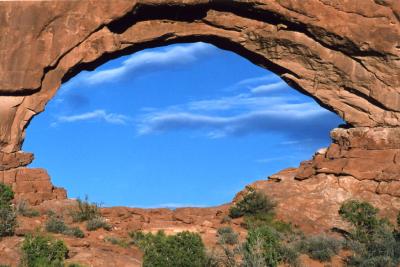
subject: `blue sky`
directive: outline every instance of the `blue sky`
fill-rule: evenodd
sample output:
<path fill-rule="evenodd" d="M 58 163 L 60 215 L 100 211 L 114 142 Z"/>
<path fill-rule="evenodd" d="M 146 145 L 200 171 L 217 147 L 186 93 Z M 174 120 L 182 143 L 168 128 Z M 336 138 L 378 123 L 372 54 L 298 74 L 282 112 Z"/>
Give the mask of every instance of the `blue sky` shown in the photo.
<path fill-rule="evenodd" d="M 47 106 L 46 111 L 35 118 L 28 129 L 24 147 L 24 151 L 34 151 L 36 158 L 31 166 L 47 168 L 55 185 L 67 188 L 69 197 L 89 196 L 92 201 L 99 202 L 106 206 L 117 205 L 148 207 L 206 206 L 226 203 L 247 184 L 266 177 L 284 168 L 298 165 L 300 161 L 309 159 L 316 150 L 330 144 L 329 131 L 343 121 L 338 116 L 322 108 L 312 99 L 292 89 L 276 75 L 251 63 L 238 55 L 204 43 L 173 45 L 146 50 L 108 62 L 92 72 L 82 72 L 62 86 L 56 96 Z"/>

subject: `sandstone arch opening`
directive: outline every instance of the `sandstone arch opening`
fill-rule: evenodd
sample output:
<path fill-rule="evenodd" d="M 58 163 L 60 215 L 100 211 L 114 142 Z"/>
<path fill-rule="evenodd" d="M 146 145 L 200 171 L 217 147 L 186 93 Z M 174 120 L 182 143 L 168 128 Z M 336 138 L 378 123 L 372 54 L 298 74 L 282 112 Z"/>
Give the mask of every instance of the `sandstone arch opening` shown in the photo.
<path fill-rule="evenodd" d="M 95 8 L 87 1 L 1 2 L 0 7 L 3 15 L 0 33 L 4 37 L 0 43 L 2 53 L 0 69 L 0 179 L 13 186 L 17 191 L 17 196 L 27 198 L 37 204 L 44 200 L 65 197 L 62 192 L 52 186 L 43 170 L 26 169 L 33 156 L 21 150 L 26 128 L 33 116 L 43 111 L 46 104 L 54 95 L 61 83 L 83 70 L 93 68 L 110 59 L 145 48 L 180 42 L 206 41 L 225 49 L 235 51 L 258 65 L 273 70 L 293 86 L 311 95 L 324 106 L 333 111 L 354 127 L 350 129 L 338 129 L 333 132 L 333 143 L 328 150 L 315 156 L 313 160 L 306 162 L 291 176 L 275 188 L 303 187 L 302 191 L 297 193 L 300 199 L 307 199 L 316 183 L 322 190 L 315 194 L 329 204 L 331 211 L 336 210 L 338 201 L 353 197 L 371 200 L 385 210 L 393 211 L 393 207 L 399 207 L 398 190 L 400 183 L 398 166 L 399 134 L 399 43 L 399 9 L 396 1 L 356 1 L 333 6 L 325 1 L 244 1 L 144 1 L 98 1 Z M 315 216 L 306 215 L 321 212 L 321 205 L 309 199 L 309 211 L 302 214 L 307 218 L 293 218 L 299 221 L 309 220 L 315 224 Z M 327 221 L 335 221 L 335 215 L 326 215 Z M 285 202 L 295 204 L 294 195 Z M 290 211 L 281 209 L 282 214 L 290 215 Z M 329 180 L 333 183 L 322 183 Z M 328 198 L 324 193 L 330 193 Z"/>
<path fill-rule="evenodd" d="M 36 152 L 36 159 L 31 167 L 45 167 L 56 185 L 66 188 L 70 197 L 90 195 L 91 199 L 106 205 L 158 207 L 195 206 L 211 206 L 230 202 L 234 195 L 248 184 L 266 177 L 288 166 L 297 166 L 320 148 L 330 144 L 329 131 L 342 122 L 338 117 L 320 107 L 312 99 L 295 91 L 276 75 L 252 64 L 240 56 L 205 43 L 185 43 L 144 50 L 103 64 L 93 72 L 83 72 L 65 83 L 41 115 L 34 119 L 28 130 L 24 150 Z"/>

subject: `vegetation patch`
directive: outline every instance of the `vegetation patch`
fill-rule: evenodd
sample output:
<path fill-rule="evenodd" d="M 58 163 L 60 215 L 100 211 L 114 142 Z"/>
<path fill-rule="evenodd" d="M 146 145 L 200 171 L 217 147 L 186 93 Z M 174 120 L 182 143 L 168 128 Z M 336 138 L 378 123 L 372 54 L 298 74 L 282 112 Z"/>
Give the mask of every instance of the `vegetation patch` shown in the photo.
<path fill-rule="evenodd" d="M 198 234 L 189 232 L 182 232 L 175 235 L 167 236 L 164 232 L 160 231 L 155 234 L 150 233 L 136 232 L 130 233 L 130 237 L 132 238 L 132 242 L 144 251 L 143 264 L 144 267 L 166 267 L 170 266 L 179 267 L 204 267 L 206 263 L 206 257 L 205 248 L 200 236 Z"/>
<path fill-rule="evenodd" d="M 0 183 L 0 237 L 11 236 L 14 234 L 16 226 L 17 226 L 17 219 L 15 210 L 12 205 L 12 201 L 14 197 L 14 193 L 10 187 L 2 183 Z"/>
<path fill-rule="evenodd" d="M 103 217 L 96 217 L 87 221 L 86 225 L 86 229 L 89 231 L 95 231 L 95 230 L 103 228 L 105 230 L 109 231 L 112 229 L 111 225 L 109 225 Z"/>
<path fill-rule="evenodd" d="M 346 236 L 346 247 L 354 253 L 347 258 L 346 263 L 350 266 L 371 266 L 394 267 L 400 265 L 400 237 L 399 233 L 400 229 L 399 219 L 400 213 L 398 217 L 397 227 L 391 225 L 387 219 L 378 217 L 378 209 L 374 207 L 369 203 L 356 200 L 350 200 L 343 203 L 339 211 L 340 216 L 351 225 L 350 231 Z"/>
<path fill-rule="evenodd" d="M 68 249 L 64 242 L 60 240 L 53 239 L 52 237 L 38 234 L 36 235 L 30 235 L 26 237 L 22 245 L 22 257 L 21 266 L 26 267 L 64 267 L 64 261 L 66 258 L 68 253 Z"/>
<path fill-rule="evenodd" d="M 114 237 L 109 236 L 104 238 L 104 241 L 110 243 L 114 245 L 117 245 L 122 247 L 125 248 L 129 247 L 129 242 L 124 239 L 119 238 L 115 237 Z"/>
<path fill-rule="evenodd" d="M 320 235 L 322 236 L 314 236 L 308 237 L 298 242 L 297 249 L 303 253 L 309 255 L 313 259 L 317 260 L 321 262 L 326 262 L 331 260 L 332 256 L 337 255 L 342 247 L 342 243 L 340 240 L 326 236 Z"/>
<path fill-rule="evenodd" d="M 238 243 L 238 234 L 234 232 L 232 228 L 230 227 L 222 227 L 217 230 L 218 240 L 219 243 L 222 244 L 234 245 Z"/>
<path fill-rule="evenodd" d="M 89 202 L 87 195 L 84 200 L 82 200 L 78 198 L 77 201 L 77 207 L 69 212 L 74 222 L 82 222 L 94 219 L 94 218 L 101 217 L 101 216 L 98 203 L 93 203 Z"/>
<path fill-rule="evenodd" d="M 40 212 L 37 210 L 30 208 L 28 203 L 25 201 L 23 200 L 18 203 L 16 210 L 19 215 L 26 217 L 31 217 L 29 218 L 36 217 L 40 216 Z"/>
<path fill-rule="evenodd" d="M 230 208 L 229 213 L 230 218 L 237 218 L 242 217 L 247 215 L 264 214 L 268 214 L 272 213 L 276 205 L 275 203 L 264 195 L 253 188 L 249 186 L 246 189 L 246 195 L 239 201 L 235 205 Z"/>
<path fill-rule="evenodd" d="M 79 238 L 83 238 L 84 234 L 82 230 L 78 227 L 70 227 L 66 225 L 63 219 L 55 217 L 56 216 L 52 216 L 46 221 L 45 226 L 45 228 L 47 232 L 54 233 L 62 234 Z"/>

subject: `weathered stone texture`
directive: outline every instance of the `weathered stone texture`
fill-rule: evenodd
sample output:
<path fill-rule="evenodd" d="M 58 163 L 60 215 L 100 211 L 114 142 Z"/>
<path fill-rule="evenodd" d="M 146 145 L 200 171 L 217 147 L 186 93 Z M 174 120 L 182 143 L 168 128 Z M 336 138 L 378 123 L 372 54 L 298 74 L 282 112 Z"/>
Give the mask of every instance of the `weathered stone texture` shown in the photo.
<path fill-rule="evenodd" d="M 16 168 L 10 170 L 4 171 L 0 171 L 0 182 L 4 183 L 7 185 L 11 186 L 16 196 L 15 201 L 19 203 L 22 199 L 26 201 L 32 205 L 36 205 L 41 203 L 46 200 L 57 199 L 64 199 L 67 197 L 65 189 L 54 187 L 47 172 L 43 169 L 23 168 Z"/>

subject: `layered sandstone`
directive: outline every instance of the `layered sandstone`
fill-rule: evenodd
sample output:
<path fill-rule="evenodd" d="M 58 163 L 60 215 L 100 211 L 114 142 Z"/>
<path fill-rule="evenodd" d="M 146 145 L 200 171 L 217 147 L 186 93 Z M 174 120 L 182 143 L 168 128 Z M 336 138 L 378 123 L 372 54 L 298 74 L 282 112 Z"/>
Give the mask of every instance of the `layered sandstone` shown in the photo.
<path fill-rule="evenodd" d="M 26 128 L 33 117 L 44 110 L 46 104 L 54 95 L 61 84 L 83 70 L 90 70 L 111 59 L 147 48 L 181 42 L 204 41 L 234 52 L 279 75 L 294 88 L 311 96 L 324 107 L 338 114 L 348 123 L 349 129 L 339 129 L 332 131 L 333 143 L 326 151 L 319 151 L 312 161 L 304 162 L 297 171 L 290 171 L 291 179 L 276 178 L 278 183 L 269 182 L 267 191 L 281 199 L 288 195 L 281 209 L 285 214 L 301 209 L 306 203 L 309 208 L 308 217 L 311 222 L 332 218 L 320 211 L 335 209 L 338 201 L 355 196 L 373 201 L 392 210 L 398 207 L 400 183 L 399 171 L 400 81 L 400 2 L 395 0 L 308 0 L 221 1 L 205 0 L 95 0 L 77 1 L 0 1 L 0 179 L 14 187 L 18 196 L 36 204 L 44 200 L 65 198 L 65 191 L 53 187 L 45 171 L 25 168 L 32 160 L 32 155 L 21 151 Z"/>
<path fill-rule="evenodd" d="M 336 129 L 331 132 L 333 143 L 326 149 L 319 150 L 311 160 L 302 162 L 299 168 L 292 168 L 284 170 L 270 177 L 269 181 L 258 181 L 252 185 L 274 199 L 278 204 L 278 214 L 283 220 L 291 222 L 309 232 L 316 232 L 329 231 L 333 228 L 345 228 L 346 226 L 339 216 L 338 211 L 341 204 L 346 200 L 351 199 L 366 200 L 381 210 L 382 215 L 387 216 L 395 222 L 397 214 L 400 210 L 400 132 L 398 128 L 354 128 L 350 129 Z"/>

